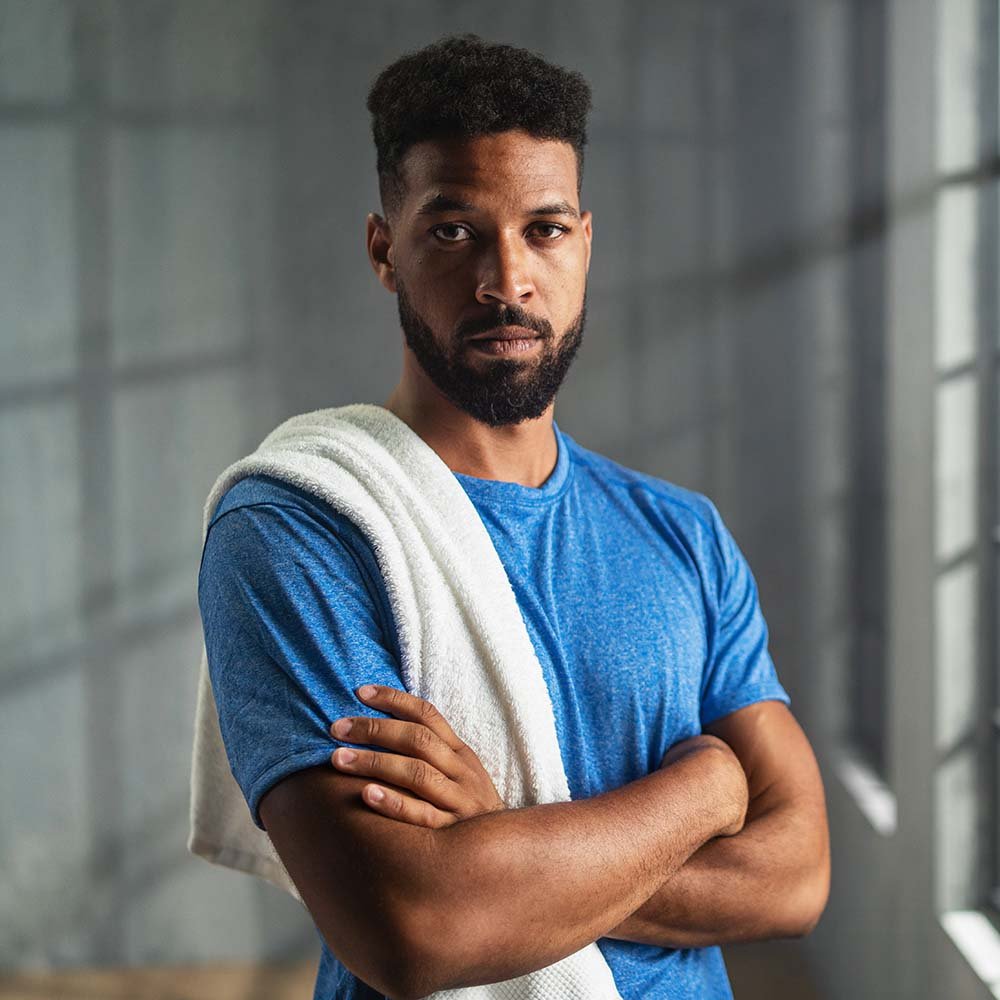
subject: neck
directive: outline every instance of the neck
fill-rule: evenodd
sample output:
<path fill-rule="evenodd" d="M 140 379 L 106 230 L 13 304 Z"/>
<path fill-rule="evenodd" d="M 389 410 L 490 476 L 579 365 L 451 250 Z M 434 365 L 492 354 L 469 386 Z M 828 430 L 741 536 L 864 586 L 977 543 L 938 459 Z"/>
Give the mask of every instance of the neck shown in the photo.
<path fill-rule="evenodd" d="M 558 457 L 558 449 L 553 428 L 554 402 L 540 417 L 514 425 L 494 427 L 484 424 L 460 410 L 438 392 L 423 395 L 413 392 L 404 380 L 400 382 L 383 405 L 405 423 L 432 448 L 452 471 L 479 478 L 511 482 L 534 488 L 541 486 L 551 475 Z"/>

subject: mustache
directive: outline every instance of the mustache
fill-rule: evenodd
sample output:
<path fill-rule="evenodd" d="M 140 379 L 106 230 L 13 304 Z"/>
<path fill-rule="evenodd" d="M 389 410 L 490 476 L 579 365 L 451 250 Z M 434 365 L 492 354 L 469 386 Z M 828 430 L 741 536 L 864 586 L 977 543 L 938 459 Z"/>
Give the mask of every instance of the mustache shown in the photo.
<path fill-rule="evenodd" d="M 482 316 L 463 322 L 456 330 L 457 336 L 462 339 L 503 327 L 522 327 L 532 330 L 543 337 L 550 337 L 552 332 L 551 324 L 545 320 L 531 315 L 519 307 L 499 307 Z"/>

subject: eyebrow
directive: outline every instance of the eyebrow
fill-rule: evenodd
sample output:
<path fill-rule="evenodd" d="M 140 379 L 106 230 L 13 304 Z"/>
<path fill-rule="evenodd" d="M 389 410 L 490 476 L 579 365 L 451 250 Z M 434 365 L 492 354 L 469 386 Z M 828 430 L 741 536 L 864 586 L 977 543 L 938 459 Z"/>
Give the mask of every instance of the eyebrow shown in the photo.
<path fill-rule="evenodd" d="M 437 194 L 422 204 L 416 214 L 425 215 L 451 211 L 470 212 L 477 211 L 476 206 L 471 203 L 467 202 L 441 194 Z M 564 200 L 560 200 L 539 206 L 525 213 L 530 216 L 559 215 L 566 215 L 579 220 L 579 213 L 571 204 Z"/>

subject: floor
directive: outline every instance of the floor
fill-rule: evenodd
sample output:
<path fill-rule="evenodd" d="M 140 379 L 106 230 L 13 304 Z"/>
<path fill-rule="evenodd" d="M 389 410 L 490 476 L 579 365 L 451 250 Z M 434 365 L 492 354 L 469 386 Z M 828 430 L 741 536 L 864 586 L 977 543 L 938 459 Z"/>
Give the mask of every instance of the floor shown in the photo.
<path fill-rule="evenodd" d="M 289 967 L 260 967 L 241 965 L 70 972 L 0 977 L 0 1000 L 311 1000 L 315 971 L 313 961 Z M 827 1000 L 811 981 L 800 951 L 793 941 L 727 947 L 725 954 L 736 1000 Z"/>

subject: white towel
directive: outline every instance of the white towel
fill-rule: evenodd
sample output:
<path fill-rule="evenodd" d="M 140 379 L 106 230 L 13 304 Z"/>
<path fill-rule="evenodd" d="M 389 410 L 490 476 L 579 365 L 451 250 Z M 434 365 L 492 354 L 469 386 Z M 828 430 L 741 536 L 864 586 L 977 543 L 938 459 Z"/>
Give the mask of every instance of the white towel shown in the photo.
<path fill-rule="evenodd" d="M 461 738 L 477 753 L 508 808 L 570 800 L 558 744 L 552 707 L 543 675 L 505 570 L 475 508 L 449 468 L 424 441 L 388 409 L 374 404 L 354 404 L 292 416 L 267 436 L 255 452 L 225 469 L 213 486 L 204 509 L 203 541 L 219 499 L 235 482 L 256 472 L 276 477 L 314 493 L 350 519 L 370 542 L 384 580 L 397 628 L 406 690 L 434 704 Z M 228 764 L 202 648 L 192 772 L 190 851 L 213 862 L 257 875 L 301 899 L 266 833 L 256 827 Z M 608 965 L 595 942 L 550 966 L 506 982 L 439 992 L 435 998 L 621 1000 Z"/>

